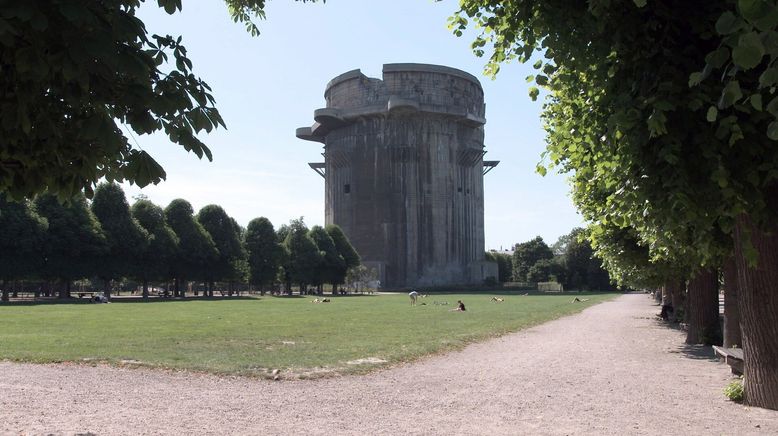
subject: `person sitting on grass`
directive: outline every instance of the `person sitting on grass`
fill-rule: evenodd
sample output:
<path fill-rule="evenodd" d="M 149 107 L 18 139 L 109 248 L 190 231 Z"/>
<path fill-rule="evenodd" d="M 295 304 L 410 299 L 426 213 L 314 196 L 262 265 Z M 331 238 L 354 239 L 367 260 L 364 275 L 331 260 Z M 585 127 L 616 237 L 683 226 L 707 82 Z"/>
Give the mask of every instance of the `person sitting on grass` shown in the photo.
<path fill-rule="evenodd" d="M 466 310 L 465 306 L 461 300 L 458 300 L 457 303 L 457 307 L 453 309 L 450 310 L 453 311 L 457 311 L 462 312 L 466 311 Z"/>

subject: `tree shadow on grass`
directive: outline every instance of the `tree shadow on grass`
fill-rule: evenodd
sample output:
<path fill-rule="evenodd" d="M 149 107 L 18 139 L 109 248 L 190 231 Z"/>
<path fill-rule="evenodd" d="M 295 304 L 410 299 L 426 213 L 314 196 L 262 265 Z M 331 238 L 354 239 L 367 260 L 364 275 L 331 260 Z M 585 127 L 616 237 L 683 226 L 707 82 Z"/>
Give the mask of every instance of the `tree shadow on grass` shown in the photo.
<path fill-rule="evenodd" d="M 145 300 L 140 296 L 125 296 L 111 298 L 110 304 L 143 303 L 193 302 L 212 301 L 258 300 L 260 297 L 249 296 L 215 297 L 210 298 L 202 297 L 172 298 L 152 296 Z M 89 298 L 84 298 L 72 297 L 67 299 L 51 298 L 42 298 L 35 300 L 22 300 L 12 301 L 0 304 L 0 307 L 27 306 L 52 305 L 89 305 L 106 304 L 104 303 L 95 303 Z"/>

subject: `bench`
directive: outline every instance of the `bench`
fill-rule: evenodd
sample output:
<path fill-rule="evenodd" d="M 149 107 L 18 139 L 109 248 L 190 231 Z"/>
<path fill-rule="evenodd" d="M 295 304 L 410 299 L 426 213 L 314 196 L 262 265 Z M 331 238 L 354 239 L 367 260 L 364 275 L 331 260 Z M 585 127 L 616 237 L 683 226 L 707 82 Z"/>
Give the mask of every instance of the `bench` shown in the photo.
<path fill-rule="evenodd" d="M 713 346 L 714 352 L 720 359 L 722 361 L 730 366 L 733 374 L 742 375 L 743 373 L 744 357 L 742 348 L 727 348 L 719 346 Z"/>

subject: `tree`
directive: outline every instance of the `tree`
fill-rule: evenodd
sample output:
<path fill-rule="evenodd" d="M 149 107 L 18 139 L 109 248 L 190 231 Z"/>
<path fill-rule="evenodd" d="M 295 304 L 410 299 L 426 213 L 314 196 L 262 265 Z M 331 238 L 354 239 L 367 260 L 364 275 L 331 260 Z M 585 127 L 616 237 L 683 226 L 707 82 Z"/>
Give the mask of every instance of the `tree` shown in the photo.
<path fill-rule="evenodd" d="M 308 229 L 305 225 L 302 218 L 290 221 L 288 228 L 288 233 L 283 243 L 289 254 L 289 260 L 287 265 L 289 277 L 291 282 L 295 282 L 299 284 L 302 293 L 307 285 L 312 283 L 316 280 L 315 273 L 316 269 L 321 262 L 322 256 L 313 240 L 308 233 Z"/>
<path fill-rule="evenodd" d="M 602 267 L 602 261 L 594 256 L 594 251 L 590 242 L 586 237 L 586 231 L 582 228 L 574 228 L 569 234 L 560 237 L 560 241 L 565 240 L 562 250 L 562 266 L 564 270 L 564 278 L 562 282 L 566 289 L 598 289 L 602 290 L 611 288 L 609 274 Z"/>
<path fill-rule="evenodd" d="M 459 34 L 471 18 L 486 31 L 472 45 L 480 55 L 488 44 L 493 50 L 488 70 L 495 74 L 501 61 L 513 59 L 528 61 L 538 49 L 545 56 L 536 63 L 538 73 L 529 79 L 550 92 L 543 116 L 548 132 L 548 163 L 572 174 L 573 198 L 585 218 L 596 226 L 630 228 L 642 246 L 648 249 L 648 261 L 666 263 L 688 258 L 691 266 L 682 279 L 701 269 L 716 268 L 734 252 L 737 264 L 746 379 L 746 403 L 778 410 L 778 352 L 772 332 L 778 328 L 778 270 L 777 203 L 778 140 L 778 99 L 767 102 L 778 75 L 772 60 L 778 52 L 773 36 L 778 25 L 778 10 L 772 1 L 681 2 L 636 0 L 629 6 L 602 0 L 583 3 L 474 0 L 465 0 L 451 24 Z M 530 88 L 532 98 L 539 96 L 538 87 Z"/>
<path fill-rule="evenodd" d="M 316 245 L 321 255 L 321 261 L 317 269 L 316 280 L 312 283 L 319 287 L 319 293 L 321 293 L 323 283 L 331 283 L 333 296 L 337 293 L 336 289 L 338 284 L 345 281 L 345 274 L 347 270 L 346 262 L 337 249 L 334 240 L 322 226 L 314 226 L 309 230 L 309 235 Z"/>
<path fill-rule="evenodd" d="M 46 246 L 44 262 L 41 272 L 42 277 L 53 279 L 60 279 L 63 283 L 59 298 L 70 298 L 70 285 L 73 280 L 96 275 L 99 270 L 98 266 L 102 257 L 107 252 L 107 242 L 99 223 L 95 216 L 89 209 L 85 198 L 83 194 L 70 198 L 67 204 L 62 204 L 54 194 L 45 193 L 37 197 L 34 202 L 34 209 L 36 213 L 47 220 L 49 225 L 46 237 Z"/>
<path fill-rule="evenodd" d="M 338 269 L 333 282 L 333 286 L 341 285 L 346 283 L 349 270 L 353 269 L 361 265 L 361 259 L 359 254 L 350 242 L 348 238 L 339 226 L 335 224 L 328 224 L 324 228 L 334 242 L 337 251 L 344 260 L 342 268 Z"/>
<path fill-rule="evenodd" d="M 167 223 L 163 209 L 145 198 L 134 202 L 131 211 L 133 216 L 149 235 L 149 242 L 139 257 L 135 276 L 142 282 L 143 288 L 142 294 L 144 299 L 148 299 L 148 283 L 152 280 L 166 280 L 172 277 L 172 266 L 178 255 L 179 239 Z"/>
<path fill-rule="evenodd" d="M 8 201 L 4 194 L 0 193 L 0 277 L 2 289 L 2 301 L 9 301 L 8 282 L 14 279 L 24 278 L 34 274 L 40 269 L 43 262 L 43 248 L 48 226 L 48 222 L 31 209 L 30 205 L 26 200 L 18 202 Z"/>
<path fill-rule="evenodd" d="M 198 213 L 196 218 L 212 239 L 214 243 L 218 253 L 213 263 L 206 268 L 205 273 L 208 283 L 208 296 L 213 297 L 213 282 L 227 280 L 239 276 L 238 263 L 246 256 L 240 241 L 239 226 L 228 216 L 224 209 L 217 205 L 209 205 L 202 208 Z"/>
<path fill-rule="evenodd" d="M 547 258 L 545 259 L 540 259 L 531 266 L 528 271 L 526 281 L 536 283 L 541 282 L 545 282 L 550 280 L 552 274 L 553 260 Z"/>
<path fill-rule="evenodd" d="M 512 256 L 508 254 L 494 251 L 485 252 L 485 259 L 497 263 L 498 269 L 498 276 L 497 278 L 498 282 L 503 283 L 511 281 L 512 269 Z"/>
<path fill-rule="evenodd" d="M 91 206 L 91 210 L 100 223 L 107 241 L 107 251 L 101 259 L 98 275 L 105 283 L 104 291 L 106 298 L 110 299 L 111 288 L 110 284 L 111 280 L 130 275 L 135 275 L 139 260 L 149 243 L 149 235 L 131 214 L 129 205 L 121 187 L 115 183 L 102 183 L 97 186 Z"/>
<path fill-rule="evenodd" d="M 324 227 L 326 231 L 332 239 L 338 252 L 343 258 L 345 262 L 345 269 L 339 277 L 339 281 L 335 284 L 341 284 L 345 283 L 347 270 L 361 265 L 361 260 L 359 255 L 342 230 L 338 225 L 333 224 L 329 224 Z"/>
<path fill-rule="evenodd" d="M 260 217 L 249 222 L 245 236 L 245 246 L 248 253 L 249 284 L 260 287 L 260 291 L 264 296 L 265 288 L 275 281 L 283 259 L 284 251 L 278 239 L 272 224 L 266 217 Z"/>
<path fill-rule="evenodd" d="M 175 233 L 179 240 L 179 249 L 176 257 L 172 264 L 172 271 L 175 278 L 175 296 L 185 296 L 185 292 L 180 289 L 181 282 L 188 280 L 199 280 L 203 281 L 208 280 L 207 269 L 213 266 L 219 254 L 213 240 L 199 222 L 194 219 L 192 205 L 184 199 L 174 199 L 165 210 L 165 216 L 168 224 Z"/>
<path fill-rule="evenodd" d="M 535 238 L 526 242 L 518 244 L 514 247 L 513 260 L 513 274 L 514 280 L 522 282 L 530 281 L 527 276 L 531 267 L 538 261 L 542 259 L 552 259 L 554 254 L 539 235 Z"/>
<path fill-rule="evenodd" d="M 164 170 L 148 153 L 132 145 L 119 126 L 126 126 L 139 135 L 162 131 L 175 143 L 201 157 L 212 158 L 210 149 L 194 135 L 225 124 L 216 108 L 208 85 L 195 75 L 181 37 L 150 35 L 135 12 L 143 0 L 121 0 L 112 2 L 59 1 L 55 2 L 3 2 L 0 7 L 3 24 L 0 30 L 0 65 L 4 66 L 0 80 L 0 142 L 0 190 L 15 198 L 30 197 L 45 190 L 67 199 L 84 190 L 89 197 L 94 187 L 103 176 L 110 181 L 127 181 L 143 186 L 166 179 Z M 225 0 L 235 22 L 244 22 L 253 35 L 260 33 L 250 17 L 264 18 L 265 0 Z M 157 0 L 158 5 L 171 15 L 182 8 L 182 0 Z"/>

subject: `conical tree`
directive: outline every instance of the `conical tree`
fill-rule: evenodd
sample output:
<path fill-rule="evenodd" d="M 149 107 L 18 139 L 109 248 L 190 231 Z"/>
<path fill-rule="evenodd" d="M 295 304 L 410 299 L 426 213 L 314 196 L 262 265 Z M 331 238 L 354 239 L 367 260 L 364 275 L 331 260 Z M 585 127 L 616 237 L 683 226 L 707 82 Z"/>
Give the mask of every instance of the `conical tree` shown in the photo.
<path fill-rule="evenodd" d="M 218 256 L 218 252 L 212 239 L 199 222 L 194 219 L 192 206 L 187 200 L 177 199 L 171 202 L 165 210 L 166 220 L 179 239 L 179 248 L 176 258 L 172 264 L 172 271 L 175 278 L 175 295 L 183 297 L 186 293 L 181 290 L 181 283 L 190 280 L 207 280 L 206 270 L 213 265 Z"/>
<path fill-rule="evenodd" d="M 313 283 L 316 279 L 315 273 L 318 266 L 321 262 L 321 255 L 316 244 L 308 234 L 308 230 L 301 217 L 300 219 L 291 221 L 289 227 L 289 231 L 284 241 L 284 245 L 287 249 L 289 253 L 288 271 L 291 281 L 297 283 L 300 287 L 301 292 L 305 289 L 306 285 Z"/>
<path fill-rule="evenodd" d="M 139 257 L 136 277 L 143 283 L 143 298 L 148 299 L 148 283 L 152 280 L 166 280 L 172 277 L 172 265 L 178 255 L 179 239 L 167 223 L 163 209 L 148 200 L 143 199 L 137 201 L 131 208 L 132 215 L 146 231 L 149 235 L 149 244 L 145 246 L 145 250 Z"/>
<path fill-rule="evenodd" d="M 313 283 L 318 286 L 319 291 L 321 294 L 323 284 L 328 283 L 332 284 L 332 293 L 336 294 L 337 284 L 341 283 L 345 278 L 346 262 L 339 252 L 332 238 L 326 230 L 320 226 L 314 226 L 309 230 L 309 235 L 315 243 L 321 255 L 321 262 L 317 270 L 316 279 Z"/>
<path fill-rule="evenodd" d="M 205 274 L 208 285 L 208 296 L 213 298 L 213 282 L 222 281 L 228 280 L 238 275 L 237 267 L 240 260 L 246 256 L 241 245 L 239 231 L 234 222 L 219 205 L 209 205 L 202 208 L 198 213 L 196 218 L 212 239 L 218 252 L 218 254 L 211 265 L 205 269 Z"/>
<path fill-rule="evenodd" d="M 2 290 L 2 301 L 9 301 L 8 283 L 10 280 L 28 277 L 40 269 L 44 258 L 43 250 L 48 224 L 46 220 L 33 211 L 27 201 L 14 202 L 6 200 L 5 194 L 0 194 L 0 278 Z"/>
<path fill-rule="evenodd" d="M 125 276 L 133 276 L 138 266 L 139 258 L 145 251 L 149 243 L 149 234 L 137 221 L 132 215 L 124 192 L 117 183 L 102 183 L 97 186 L 91 206 L 92 211 L 99 221 L 107 240 L 107 253 L 101 258 L 98 275 L 105 282 L 104 295 L 110 299 L 111 288 L 110 281 Z"/>
<path fill-rule="evenodd" d="M 96 275 L 99 270 L 98 266 L 100 259 L 107 252 L 107 242 L 98 221 L 88 207 L 84 195 L 80 194 L 63 204 L 54 195 L 46 193 L 36 198 L 34 202 L 34 210 L 49 222 L 46 245 L 46 258 L 41 272 L 44 277 L 51 279 L 60 279 L 63 283 L 59 298 L 70 298 L 70 285 L 73 280 Z"/>
<path fill-rule="evenodd" d="M 277 236 L 272 224 L 267 218 L 262 217 L 249 221 L 245 236 L 245 246 L 248 253 L 249 283 L 258 287 L 263 295 L 266 287 L 274 282 L 278 273 L 283 257 L 283 248 L 277 238 Z"/>

